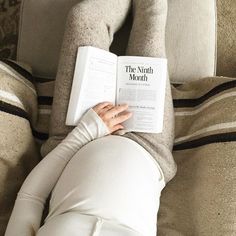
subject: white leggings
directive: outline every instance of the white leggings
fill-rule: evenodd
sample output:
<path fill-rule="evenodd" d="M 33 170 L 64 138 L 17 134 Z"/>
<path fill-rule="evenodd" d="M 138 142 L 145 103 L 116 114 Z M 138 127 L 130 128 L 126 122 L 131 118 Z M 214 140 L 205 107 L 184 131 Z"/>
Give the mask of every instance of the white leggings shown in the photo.
<path fill-rule="evenodd" d="M 162 171 L 157 163 L 149 153 L 141 146 L 132 140 L 119 136 L 112 135 L 97 139 L 87 144 L 78 151 L 65 168 L 52 193 L 49 212 L 44 224 L 39 230 L 37 236 L 61 236 L 70 235 L 93 236 L 97 235 L 108 236 L 122 236 L 129 235 L 156 236 L 157 213 L 159 208 L 159 200 L 161 192 L 165 185 L 164 178 Z"/>

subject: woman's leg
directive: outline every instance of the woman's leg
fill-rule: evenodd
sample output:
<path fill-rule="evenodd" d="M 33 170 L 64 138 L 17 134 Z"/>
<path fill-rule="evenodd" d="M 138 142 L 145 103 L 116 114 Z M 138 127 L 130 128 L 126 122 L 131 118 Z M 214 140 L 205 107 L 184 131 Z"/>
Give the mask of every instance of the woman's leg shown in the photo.
<path fill-rule="evenodd" d="M 67 18 L 66 26 L 61 51 L 58 69 L 55 83 L 54 98 L 51 117 L 49 135 L 50 133 L 50 138 L 43 146 L 41 151 L 44 156 L 50 151 L 71 131 L 73 127 L 67 126 L 65 124 L 66 117 L 75 66 L 76 56 L 77 50 L 79 46 L 84 46 L 88 45 L 97 47 L 105 50 L 109 50 L 115 32 L 120 28 L 126 17 L 130 7 L 131 0 L 86 0 L 88 1 L 83 1 L 75 5 L 70 11 Z"/>
<path fill-rule="evenodd" d="M 83 2 L 75 6 L 70 12 L 68 17 L 62 49 L 60 62 L 57 77 L 54 98 L 53 111 L 51 123 L 51 137 L 44 147 L 49 149 L 44 151 L 49 151 L 69 132 L 69 128 L 65 126 L 65 120 L 72 80 L 77 47 L 80 45 L 93 45 L 108 50 L 111 42 L 113 33 L 117 30 L 120 24 L 125 18 L 130 4 L 128 1 L 121 4 L 118 0 L 111 1 L 99 1 L 99 5 L 94 1 Z M 164 0 L 164 15 L 159 16 L 159 5 L 155 5 L 149 0 L 147 4 L 152 3 L 149 8 L 153 10 L 152 14 L 154 16 L 150 22 L 157 20 L 159 22 L 158 16 L 164 23 L 157 32 L 155 27 L 149 23 L 146 24 L 147 28 L 143 29 L 139 26 L 141 19 L 145 20 L 148 13 L 142 13 L 142 10 L 148 9 L 148 5 L 142 5 L 144 1 L 134 1 L 135 18 L 128 50 L 128 54 L 135 55 L 165 57 L 165 52 L 163 48 L 166 16 L 166 3 Z M 172 160 L 170 151 L 172 147 L 173 121 L 169 116 L 173 115 L 173 110 L 171 101 L 170 90 L 167 90 L 167 98 L 168 104 L 165 111 L 165 119 L 169 118 L 165 123 L 164 128 L 164 132 L 160 135 L 141 133 L 127 133 L 126 136 L 136 141 L 146 148 L 151 153 Z M 150 211 L 147 210 L 147 201 L 139 200 L 132 198 L 132 203 L 137 206 L 139 206 L 150 215 Z M 133 183 L 142 186 L 147 186 L 141 184 L 129 170 L 129 168 L 135 166 L 131 164 L 127 166 L 127 174 L 130 181 L 134 177 Z M 159 204 L 158 198 L 155 198 L 157 205 L 151 209 L 156 212 L 152 218 L 150 230 L 155 227 L 155 219 Z M 112 166 L 104 169 L 109 170 L 115 166 L 112 157 L 107 160 L 102 162 L 102 166 L 110 164 Z M 84 13 L 91 9 L 96 9 L 94 12 L 95 18 L 89 17 Z M 104 187 L 104 195 L 107 195 L 109 188 L 116 186 L 109 184 Z M 133 207 L 137 212 L 138 218 L 143 219 L 146 217 L 139 213 L 138 207 Z M 94 206 L 95 210 L 101 210 L 101 207 L 102 201 L 98 201 L 98 207 Z M 120 180 L 121 189 L 124 189 L 124 185 L 127 181 Z M 157 196 L 144 191 L 145 196 L 153 197 Z M 147 177 L 147 174 L 142 175 L 137 171 L 138 178 Z M 137 154 L 131 156 L 137 165 Z M 146 33 L 146 38 L 137 39 L 137 37 Z M 96 192 L 92 195 L 95 199 L 101 195 Z M 122 217 L 127 217 L 131 220 L 134 218 L 122 213 Z M 76 178 L 77 180 L 86 181 L 88 178 Z M 91 175 L 95 175 L 97 172 L 90 169 Z M 162 40 L 159 44 L 154 42 L 154 40 L 159 41 L 159 36 Z M 91 165 L 94 165 L 96 159 L 91 159 Z M 110 197 L 110 202 L 114 201 L 117 203 L 115 198 Z M 132 196 L 133 192 L 127 191 L 126 194 Z M 88 156 L 87 153 L 85 163 L 88 164 Z M 84 173 L 79 171 L 78 172 L 70 171 L 69 173 Z M 150 186 L 153 191 L 157 191 L 155 187 Z M 120 161 L 119 163 L 124 171 L 124 167 Z M 120 179 L 120 171 L 116 179 Z M 147 168 L 147 173 L 150 173 L 150 168 Z M 96 155 L 98 161 L 102 159 Z M 107 174 L 107 171 L 102 171 L 101 173 Z M 157 10 L 152 6 L 158 6 Z M 144 146 L 140 140 L 144 140 Z M 87 190 L 88 184 L 84 184 Z M 140 160 L 144 161 L 143 155 Z M 106 16 L 108 11 L 110 16 Z M 98 23 L 100 18 L 102 23 Z M 103 178 L 110 180 L 110 175 L 108 178 Z M 77 159 L 81 161 L 82 157 Z M 117 213 L 112 211 L 113 215 Z M 59 136 L 58 141 L 55 139 Z M 72 165 L 77 166 L 81 167 L 81 165 Z M 144 170 L 143 164 L 141 169 Z M 79 193 L 83 194 L 84 190 Z M 100 2 L 104 2 L 103 6 Z M 100 16 L 100 8 L 102 12 Z M 104 23 L 105 19 L 108 23 Z M 148 27 L 152 27 L 150 31 Z M 69 54 L 68 50 L 72 50 Z M 134 214 L 132 210 L 130 214 Z M 111 15 L 110 11 L 114 12 Z M 104 175 L 99 175 L 100 178 Z M 106 206 L 109 203 L 105 202 Z M 170 122 L 169 126 L 166 125 Z M 86 4 L 92 4 L 91 6 Z M 152 38 L 152 41 L 148 41 Z M 129 207 L 132 208 L 132 204 Z M 126 210 L 127 207 L 122 210 Z"/>
<path fill-rule="evenodd" d="M 133 24 L 128 44 L 127 53 L 128 55 L 137 56 L 162 57 L 166 58 L 165 41 L 165 32 L 167 12 L 167 0 L 148 0 L 144 1 L 140 0 L 133 0 L 133 17 L 134 15 Z"/>
<path fill-rule="evenodd" d="M 133 2 L 134 20 L 129 42 L 127 52 L 128 55 L 160 57 L 166 57 L 165 46 L 165 31 L 167 12 L 167 0 L 134 0 Z M 133 139 L 146 149 L 147 149 L 158 162 L 163 170 L 166 183 L 175 175 L 176 170 L 176 166 L 171 153 L 174 137 L 174 112 L 169 78 L 167 78 L 166 94 L 165 99 L 164 121 L 162 134 L 135 132 L 128 132 L 123 136 Z"/>

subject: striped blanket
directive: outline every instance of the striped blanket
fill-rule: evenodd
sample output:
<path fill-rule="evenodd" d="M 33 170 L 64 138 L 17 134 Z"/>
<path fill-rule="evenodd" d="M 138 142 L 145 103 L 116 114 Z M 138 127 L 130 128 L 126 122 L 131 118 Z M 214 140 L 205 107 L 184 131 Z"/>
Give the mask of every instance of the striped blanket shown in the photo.
<path fill-rule="evenodd" d="M 173 154 L 178 167 L 177 175 L 167 186 L 162 193 L 161 204 L 158 221 L 158 235 L 169 235 L 173 236 L 186 235 L 217 236 L 236 235 L 236 145 L 236 79 L 221 77 L 212 77 L 184 84 L 176 87 L 172 86 L 172 92 L 174 101 L 175 113 L 175 142 Z"/>
<path fill-rule="evenodd" d="M 173 153 L 178 169 L 176 177 L 170 181 L 162 193 L 160 210 L 158 216 L 158 235 L 176 236 L 181 235 L 204 235 L 209 236 L 236 235 L 236 187 L 235 183 L 236 177 L 236 84 L 236 79 L 221 77 L 212 77 L 172 87 L 175 111 L 175 143 Z M 50 114 L 53 97 L 54 82 L 33 77 L 30 70 L 27 66 L 9 60 L 0 62 L 0 146 L 1 150 L 0 157 L 0 236 L 4 233 L 5 227 L 15 200 L 16 194 L 25 178 L 30 171 L 41 159 L 40 150 L 41 145 L 48 138 Z"/>
<path fill-rule="evenodd" d="M 0 131 L 0 180 L 0 235 L 4 235 L 5 229 L 7 223 L 18 191 L 27 175 L 36 164 L 41 160 L 40 152 L 40 147 L 43 142 L 48 136 L 49 120 L 52 101 L 52 96 L 54 83 L 50 81 L 46 83 L 39 79 L 32 76 L 27 65 L 20 65 L 13 61 L 5 60 L 0 62 Z"/>

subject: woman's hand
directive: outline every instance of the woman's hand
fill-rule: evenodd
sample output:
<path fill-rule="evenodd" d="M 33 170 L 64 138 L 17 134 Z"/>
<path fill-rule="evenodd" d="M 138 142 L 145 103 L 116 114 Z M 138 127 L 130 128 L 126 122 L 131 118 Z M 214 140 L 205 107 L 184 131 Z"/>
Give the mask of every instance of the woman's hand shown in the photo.
<path fill-rule="evenodd" d="M 128 105 L 127 104 L 115 105 L 117 106 L 114 105 L 110 102 L 102 102 L 93 107 L 93 110 L 100 116 L 103 121 L 107 126 L 110 132 L 111 133 L 112 133 L 120 129 L 124 129 L 124 127 L 120 124 L 128 119 L 132 116 L 132 113 L 127 111 L 125 111 L 128 107 Z"/>

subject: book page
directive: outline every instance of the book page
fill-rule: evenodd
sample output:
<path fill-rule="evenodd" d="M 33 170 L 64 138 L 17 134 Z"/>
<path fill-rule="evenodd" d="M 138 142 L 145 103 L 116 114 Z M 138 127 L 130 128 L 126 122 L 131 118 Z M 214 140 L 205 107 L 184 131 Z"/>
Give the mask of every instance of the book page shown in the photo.
<path fill-rule="evenodd" d="M 74 74 L 74 78 L 71 92 L 70 103 L 74 103 L 74 110 L 70 110 L 70 104 L 68 110 L 68 118 L 66 124 L 69 125 L 76 125 L 83 114 L 90 108 L 101 102 L 108 101 L 115 103 L 116 85 L 116 79 L 117 57 L 115 54 L 108 52 L 104 50 L 93 47 L 86 46 L 88 47 L 80 47 L 78 51 L 77 60 Z"/>
<path fill-rule="evenodd" d="M 167 60 L 163 58 L 139 57 L 125 56 L 118 58 L 118 75 L 116 97 L 117 104 L 126 103 L 129 105 L 128 111 L 133 113 L 132 117 L 123 123 L 125 129 L 130 131 L 154 133 L 158 133 L 162 132 L 163 125 L 165 92 L 167 69 Z"/>

